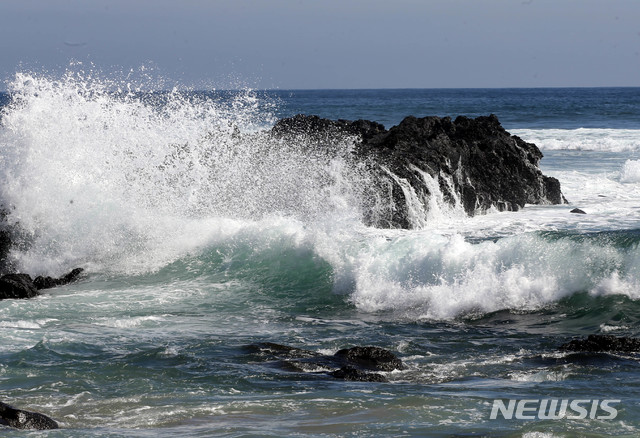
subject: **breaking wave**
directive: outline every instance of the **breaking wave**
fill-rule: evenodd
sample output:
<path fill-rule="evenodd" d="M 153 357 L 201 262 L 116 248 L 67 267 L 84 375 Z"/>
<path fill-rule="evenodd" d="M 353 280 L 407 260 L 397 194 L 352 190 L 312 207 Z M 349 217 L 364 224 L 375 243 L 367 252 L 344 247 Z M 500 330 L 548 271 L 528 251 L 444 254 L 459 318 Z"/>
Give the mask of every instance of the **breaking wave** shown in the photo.
<path fill-rule="evenodd" d="M 410 188 L 402 185 L 414 230 L 378 230 L 364 225 L 365 208 L 393 208 L 391 201 L 374 192 L 375 182 L 366 164 L 350 159 L 354 139 L 344 138 L 328 149 L 313 147 L 303 139 L 276 139 L 266 131 L 275 121 L 271 108 L 249 90 L 229 97 L 186 92 L 140 93 L 131 87 L 71 73 L 60 79 L 19 73 L 11 85 L 11 102 L 3 109 L 0 136 L 0 191 L 10 222 L 18 223 L 25 240 L 13 254 L 22 270 L 35 274 L 58 274 L 79 264 L 91 272 L 118 275 L 152 275 L 174 263 L 183 264 L 181 276 L 218 274 L 226 281 L 249 278 L 254 282 L 277 281 L 280 288 L 294 295 L 321 294 L 328 289 L 364 312 L 389 312 L 399 317 L 441 319 L 508 308 L 535 310 L 577 292 L 638 296 L 640 256 L 637 232 L 594 234 L 532 231 L 492 237 L 473 224 L 489 223 L 500 214 L 492 211 L 487 218 L 467 218 L 458 200 L 453 207 L 442 199 L 437 182 L 427 174 L 422 175 L 431 197 L 420 200 Z M 608 148 L 615 150 L 639 148 L 636 131 L 512 131 L 544 148 Z M 633 182 L 640 180 L 636 161 L 626 162 L 620 181 Z M 527 213 L 505 213 L 498 221 L 517 224 Z M 458 223 L 469 232 L 456 230 Z"/>
<path fill-rule="evenodd" d="M 537 145 L 542 150 L 573 150 L 590 151 L 613 152 L 631 152 L 640 151 L 640 130 L 632 129 L 609 129 L 587 128 L 580 128 L 578 129 L 516 129 L 510 130 L 511 133 Z"/>

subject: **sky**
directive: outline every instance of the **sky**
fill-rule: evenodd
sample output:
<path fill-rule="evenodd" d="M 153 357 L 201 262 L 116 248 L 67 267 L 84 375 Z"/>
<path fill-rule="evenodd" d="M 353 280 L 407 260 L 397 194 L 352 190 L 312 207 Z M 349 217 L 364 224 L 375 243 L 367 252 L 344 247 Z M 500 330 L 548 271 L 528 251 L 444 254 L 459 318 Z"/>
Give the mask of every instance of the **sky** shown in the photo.
<path fill-rule="evenodd" d="M 174 85 L 198 88 L 244 88 L 312 89 L 333 88 L 431 88 L 640 86 L 640 0 L 197 0 L 0 0 L 0 89 L 4 89 L 17 72 L 32 71 L 58 75 L 81 62 L 83 68 L 107 75 L 118 74 L 147 75 L 161 79 L 164 88 Z"/>

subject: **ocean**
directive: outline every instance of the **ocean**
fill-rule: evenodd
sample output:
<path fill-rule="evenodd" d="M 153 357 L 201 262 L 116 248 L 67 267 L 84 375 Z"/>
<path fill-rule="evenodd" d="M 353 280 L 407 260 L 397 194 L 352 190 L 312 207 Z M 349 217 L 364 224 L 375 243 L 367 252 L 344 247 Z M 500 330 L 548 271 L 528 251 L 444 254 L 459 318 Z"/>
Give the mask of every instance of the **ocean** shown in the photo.
<path fill-rule="evenodd" d="M 91 75 L 71 74 L 57 78 L 20 72 L 0 99 L 0 194 L 10 222 L 18 222 L 23 238 L 12 254 L 21 272 L 59 276 L 78 266 L 86 270 L 80 282 L 48 290 L 35 300 L 0 300 L 0 401 L 55 418 L 63 429 L 46 432 L 0 430 L 3 436 L 91 437 L 328 436 L 637 436 L 640 429 L 640 363 L 637 355 L 568 353 L 558 350 L 563 343 L 592 334 L 640 336 L 640 88 L 464 89 L 154 92 Z M 423 216 L 414 230 L 394 230 L 365 227 L 360 206 L 368 176 L 340 156 L 307 155 L 299 145 L 268 143 L 263 132 L 280 118 L 301 113 L 336 119 L 370 119 L 391 127 L 408 115 L 473 116 L 496 114 L 507 131 L 537 145 L 544 154 L 541 171 L 560 180 L 568 205 L 527 206 L 519 212 L 491 212 L 473 217 L 436 199 L 417 213 Z M 327 354 L 352 346 L 378 346 L 396 353 L 407 368 L 384 373 L 388 383 L 342 381 L 318 372 L 291 372 L 255 358 L 244 346 L 270 341 Z M 581 401 L 588 414 L 557 418 L 490 418 L 495 401 L 549 400 Z M 617 415 L 591 409 L 607 399 Z M 576 206 L 588 214 L 569 214 Z M 335 145 L 348 152 L 350 143 Z"/>

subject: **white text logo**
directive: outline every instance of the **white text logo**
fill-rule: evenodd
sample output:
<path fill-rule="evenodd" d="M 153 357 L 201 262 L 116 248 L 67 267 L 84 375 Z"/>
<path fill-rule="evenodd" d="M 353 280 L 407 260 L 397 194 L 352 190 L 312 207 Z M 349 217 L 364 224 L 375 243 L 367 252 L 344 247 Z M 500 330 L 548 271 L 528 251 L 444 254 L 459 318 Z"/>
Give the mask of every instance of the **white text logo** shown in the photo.
<path fill-rule="evenodd" d="M 620 400 L 577 399 L 573 400 L 561 399 L 536 399 L 508 400 L 506 402 L 497 398 L 493 403 L 490 419 L 496 419 L 499 415 L 505 419 L 509 419 L 531 420 L 538 419 L 543 420 L 572 419 L 583 419 L 588 418 L 602 420 L 611 420 L 616 418 L 618 411 L 612 405 L 620 402 Z"/>

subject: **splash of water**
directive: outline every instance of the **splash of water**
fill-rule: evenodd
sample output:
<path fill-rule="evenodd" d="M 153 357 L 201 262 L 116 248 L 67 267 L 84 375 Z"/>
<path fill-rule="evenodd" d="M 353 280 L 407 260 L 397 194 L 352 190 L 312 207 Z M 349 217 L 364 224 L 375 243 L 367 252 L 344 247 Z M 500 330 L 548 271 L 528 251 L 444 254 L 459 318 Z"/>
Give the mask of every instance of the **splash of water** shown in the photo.
<path fill-rule="evenodd" d="M 0 130 L 0 194 L 12 221 L 19 222 L 29 242 L 27 249 L 14 251 L 21 269 L 31 273 L 59 274 L 78 264 L 96 271 L 130 274 L 151 272 L 187 255 L 226 246 L 233 258 L 234 243 L 249 239 L 251 251 L 258 253 L 279 245 L 300 248 L 325 260 L 331 267 L 335 293 L 346 293 L 359 309 L 370 312 L 389 311 L 412 317 L 447 318 L 476 310 L 484 312 L 505 308 L 535 309 L 578 291 L 605 294 L 623 293 L 637 299 L 637 246 L 628 250 L 595 243 L 576 243 L 569 239 L 554 241 L 532 234 L 471 243 L 457 233 L 484 234 L 483 224 L 515 227 L 511 233 L 524 228 L 525 213 L 467 218 L 457 198 L 451 206 L 439 189 L 450 184 L 445 175 L 434 177 L 417 169 L 430 196 L 421 199 L 413 188 L 388 172 L 386 184 L 394 180 L 404 191 L 411 224 L 420 231 L 377 230 L 364 227 L 364 218 L 379 208 L 393 208 L 392 199 L 371 189 L 384 185 L 371 174 L 368 164 L 352 159 L 353 138 L 340 139 L 330 148 L 319 148 L 304 137 L 284 140 L 270 135 L 266 130 L 273 122 L 273 112 L 251 90 L 223 98 L 186 92 L 142 93 L 117 83 L 71 73 L 59 80 L 32 74 L 18 74 L 11 85 L 11 104 L 3 109 Z M 539 230 L 538 214 L 558 214 L 553 208 L 528 212 Z M 636 162 L 629 162 L 623 177 L 631 183 Z"/>
<path fill-rule="evenodd" d="M 30 250 L 17 254 L 23 269 L 33 272 L 58 271 L 68 266 L 91 261 L 103 267 L 121 258 L 145 266 L 143 259 L 172 258 L 220 233 L 224 227 L 238 227 L 244 221 L 259 221 L 283 216 L 305 223 L 359 221 L 362 215 L 362 199 L 371 178 L 364 165 L 355 163 L 349 156 L 354 140 L 346 138 L 329 151 L 311 148 L 303 142 L 286 142 L 274 138 L 262 129 L 274 121 L 273 116 L 252 91 L 239 92 L 231 99 L 174 91 L 167 93 L 138 93 L 129 86 L 125 87 L 81 73 L 68 73 L 61 80 L 20 72 L 9 87 L 13 102 L 3 110 L 0 144 L 2 198 L 13 220 L 18 222 L 30 239 Z"/>
<path fill-rule="evenodd" d="M 620 181 L 623 183 L 636 183 L 640 182 L 640 160 L 626 160 L 622 167 Z"/>

